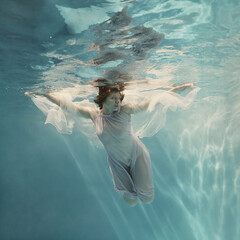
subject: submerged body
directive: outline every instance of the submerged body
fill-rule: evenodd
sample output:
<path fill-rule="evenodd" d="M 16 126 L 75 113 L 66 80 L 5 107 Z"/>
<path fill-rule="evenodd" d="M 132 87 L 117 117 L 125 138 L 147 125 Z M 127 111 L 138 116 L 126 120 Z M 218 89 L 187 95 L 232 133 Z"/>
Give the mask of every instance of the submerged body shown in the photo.
<path fill-rule="evenodd" d="M 154 197 L 154 187 L 152 177 L 152 171 L 149 153 L 144 145 L 133 133 L 131 123 L 131 115 L 124 110 L 124 108 L 120 108 L 117 112 L 109 115 L 105 115 L 101 113 L 94 118 L 93 119 L 97 134 L 100 140 L 103 144 L 108 154 L 108 161 L 113 179 L 115 190 L 126 198 L 133 199 L 139 198 L 143 203 L 150 203 Z"/>
<path fill-rule="evenodd" d="M 150 157 L 148 151 L 144 145 L 133 132 L 131 122 L 131 115 L 143 111 L 147 114 L 147 110 L 154 107 L 159 104 L 164 104 L 165 110 L 171 106 L 180 106 L 185 109 L 191 102 L 198 90 L 192 91 L 183 100 L 178 97 L 171 94 L 185 89 L 194 87 L 195 83 L 187 83 L 172 88 L 164 94 L 160 91 L 160 95 L 135 104 L 129 103 L 121 106 L 123 96 L 118 88 L 109 88 L 104 87 L 96 102 L 99 105 L 100 111 L 94 107 L 90 107 L 83 105 L 78 105 L 72 102 L 65 101 L 63 97 L 57 96 L 52 91 L 44 94 L 33 92 L 27 92 L 24 94 L 36 96 L 31 99 L 47 116 L 46 123 L 51 123 L 61 132 L 64 130 L 71 130 L 74 124 L 75 115 L 79 118 L 75 121 L 80 121 L 82 126 L 81 119 L 85 118 L 93 121 L 98 137 L 103 144 L 108 154 L 108 162 L 116 191 L 120 193 L 129 206 L 136 206 L 138 199 L 145 203 L 151 203 L 154 197 L 154 186 L 152 176 L 152 171 Z M 54 105 L 58 105 L 59 109 L 55 109 Z M 34 98 L 39 94 L 41 98 Z M 156 119 L 158 126 L 160 119 Z M 48 100 L 54 104 L 49 104 Z"/>

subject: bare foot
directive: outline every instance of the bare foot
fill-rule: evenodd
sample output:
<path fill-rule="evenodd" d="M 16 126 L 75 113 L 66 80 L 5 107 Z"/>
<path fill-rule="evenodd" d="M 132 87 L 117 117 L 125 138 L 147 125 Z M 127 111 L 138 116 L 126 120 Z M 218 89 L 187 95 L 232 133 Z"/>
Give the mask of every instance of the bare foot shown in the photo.
<path fill-rule="evenodd" d="M 126 201 L 129 206 L 133 207 L 137 204 L 138 200 L 138 198 L 137 197 L 133 199 L 128 198 L 125 196 L 123 196 L 124 200 Z"/>

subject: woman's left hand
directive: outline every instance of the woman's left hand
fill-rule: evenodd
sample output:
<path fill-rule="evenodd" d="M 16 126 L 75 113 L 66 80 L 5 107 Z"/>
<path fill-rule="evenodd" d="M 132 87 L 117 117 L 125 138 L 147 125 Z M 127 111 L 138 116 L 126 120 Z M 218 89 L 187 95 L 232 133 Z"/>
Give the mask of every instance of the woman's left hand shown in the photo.
<path fill-rule="evenodd" d="M 196 86 L 196 83 L 192 82 L 193 83 L 187 83 L 183 84 L 186 86 L 184 87 L 192 88 Z"/>

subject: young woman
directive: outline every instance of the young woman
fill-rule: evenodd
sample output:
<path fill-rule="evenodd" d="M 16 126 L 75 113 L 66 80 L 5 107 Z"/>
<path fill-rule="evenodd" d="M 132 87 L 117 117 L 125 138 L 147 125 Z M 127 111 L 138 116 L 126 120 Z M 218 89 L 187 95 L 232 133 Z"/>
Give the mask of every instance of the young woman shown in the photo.
<path fill-rule="evenodd" d="M 142 142 L 134 135 L 131 124 L 131 115 L 147 109 L 151 100 L 144 101 L 135 105 L 131 104 L 121 105 L 124 95 L 122 89 L 116 85 L 114 86 L 99 86 L 99 94 L 95 100 L 95 103 L 99 105 L 99 109 L 79 106 L 72 104 L 71 109 L 80 116 L 91 119 L 94 123 L 96 132 L 98 137 L 103 144 L 108 154 L 108 162 L 113 179 L 115 190 L 121 194 L 126 202 L 131 206 L 136 206 L 138 199 L 145 203 L 151 203 L 154 198 L 154 187 L 152 175 L 152 171 L 150 157 L 148 151 Z M 64 108 L 64 103 L 61 98 L 54 96 L 52 92 L 41 94 L 34 92 L 26 92 L 25 95 L 42 95 L 52 102 Z M 194 83 L 187 83 L 173 88 L 169 91 L 177 92 L 194 86 Z"/>

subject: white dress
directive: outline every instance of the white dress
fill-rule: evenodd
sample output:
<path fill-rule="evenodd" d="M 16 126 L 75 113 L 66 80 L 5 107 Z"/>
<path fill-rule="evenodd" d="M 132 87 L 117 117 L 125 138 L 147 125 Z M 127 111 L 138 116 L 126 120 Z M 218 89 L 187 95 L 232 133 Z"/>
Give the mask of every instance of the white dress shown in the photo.
<path fill-rule="evenodd" d="M 121 110 L 111 115 L 105 115 L 101 113 L 93 120 L 96 130 L 96 132 L 100 140 L 103 144 L 108 154 L 108 162 L 113 179 L 115 190 L 121 194 L 129 198 L 134 198 L 137 196 L 142 202 L 152 202 L 154 195 L 154 186 L 152 178 L 152 171 L 149 153 L 144 145 L 133 133 L 131 122 L 131 115 Z"/>

